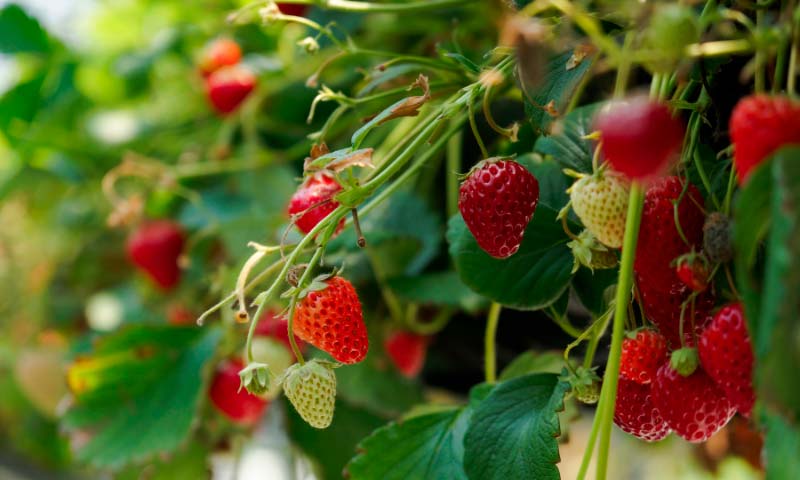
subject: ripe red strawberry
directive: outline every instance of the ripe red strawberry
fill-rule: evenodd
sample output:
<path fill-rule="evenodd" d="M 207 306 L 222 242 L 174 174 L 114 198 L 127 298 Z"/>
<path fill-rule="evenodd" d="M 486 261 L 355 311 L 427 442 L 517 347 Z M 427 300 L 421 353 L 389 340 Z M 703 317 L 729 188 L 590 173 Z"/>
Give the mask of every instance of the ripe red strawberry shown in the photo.
<path fill-rule="evenodd" d="M 701 363 L 704 369 L 708 374 L 726 394 L 728 398 L 741 414 L 749 417 L 755 400 L 755 395 L 752 383 L 753 353 L 741 303 L 726 305 L 715 315 L 712 322 L 700 337 L 698 348 Z"/>
<path fill-rule="evenodd" d="M 730 135 L 734 148 L 734 162 L 738 175 L 739 183 L 743 185 L 754 168 L 782 146 L 788 144 L 800 144 L 800 102 L 793 101 L 786 97 L 759 94 L 744 98 L 735 107 L 730 119 Z"/>
<path fill-rule="evenodd" d="M 632 179 L 641 180 L 649 180 L 664 173 L 680 151 L 684 136 L 684 127 L 682 122 L 673 116 L 665 104 L 658 103 L 643 96 L 636 96 L 624 101 L 613 103 L 599 112 L 595 120 L 595 129 L 601 132 L 602 150 L 603 156 L 613 169 Z"/>
<path fill-rule="evenodd" d="M 389 357 L 397 368 L 405 377 L 412 378 L 418 375 L 424 365 L 425 359 L 430 338 L 409 332 L 398 331 L 393 333 L 387 337 L 384 343 L 384 347 Z"/>
<path fill-rule="evenodd" d="M 525 230 L 535 211 L 539 197 L 539 189 L 538 180 L 520 164 L 507 160 L 488 159 L 478 164 L 471 172 L 460 188 L 459 209 L 468 228 L 475 238 L 479 246 L 490 255 L 497 258 L 506 258 L 512 255 L 519 249 Z"/>
<path fill-rule="evenodd" d="M 615 405 L 614 422 L 620 429 L 645 441 L 652 442 L 663 439 L 670 433 L 670 429 L 652 400 L 651 386 L 638 383 L 621 376 L 618 381 L 617 396 Z"/>
<path fill-rule="evenodd" d="M 677 263 L 675 268 L 676 274 L 681 281 L 692 290 L 698 292 L 704 291 L 708 287 L 709 275 L 709 266 L 704 257 L 697 255 L 692 252 L 678 258 Z"/>
<path fill-rule="evenodd" d="M 698 368 L 688 376 L 682 376 L 667 362 L 659 368 L 652 386 L 652 400 L 669 426 L 676 434 L 693 443 L 705 441 L 727 424 L 736 411 L 724 394 L 702 368 Z"/>
<path fill-rule="evenodd" d="M 639 293 L 646 318 L 653 323 L 667 340 L 670 348 L 675 350 L 681 346 L 680 335 L 681 306 L 689 297 L 689 291 L 684 288 L 678 291 L 664 292 L 640 288 Z M 694 325 L 694 333 L 699 335 L 710 322 L 712 317 L 710 313 L 715 303 L 715 296 L 709 291 L 705 291 L 697 296 L 694 301 L 694 310 L 688 303 L 684 312 L 684 330 L 685 342 L 689 345 L 693 344 L 695 338 L 690 327 Z"/>
<path fill-rule="evenodd" d="M 135 265 L 144 272 L 163 290 L 169 290 L 175 287 L 179 282 L 181 273 L 178 263 L 178 259 L 183 249 L 185 238 L 183 230 L 179 224 L 168 220 L 160 220 L 144 224 L 132 233 L 128 239 L 126 248 L 128 256 Z"/>
<path fill-rule="evenodd" d="M 197 315 L 180 303 L 173 303 L 168 305 L 166 311 L 167 323 L 174 326 L 181 326 L 194 325 Z"/>
<path fill-rule="evenodd" d="M 280 11 L 285 15 L 302 16 L 307 12 L 308 5 L 296 4 L 284 3 L 278 2 L 277 5 Z"/>
<path fill-rule="evenodd" d="M 292 216 L 302 214 L 294 223 L 302 233 L 307 234 L 320 222 L 339 206 L 338 202 L 334 201 L 333 197 L 343 188 L 331 174 L 323 172 L 318 172 L 308 177 L 298 189 L 291 198 L 288 208 L 288 213 Z M 343 218 L 337 227 L 337 233 L 343 228 L 344 220 Z"/>
<path fill-rule="evenodd" d="M 268 404 L 266 400 L 250 393 L 242 387 L 239 373 L 245 366 L 241 360 L 234 359 L 225 361 L 219 366 L 212 381 L 209 392 L 209 396 L 214 406 L 234 423 L 247 426 L 255 424 L 262 416 Z"/>
<path fill-rule="evenodd" d="M 237 65 L 222 68 L 212 73 L 206 80 L 206 89 L 208 98 L 215 110 L 219 113 L 224 115 L 229 114 L 236 110 L 252 91 L 255 87 L 257 79 L 253 73 L 246 69 Z"/>
<path fill-rule="evenodd" d="M 215 71 L 223 67 L 238 64 L 242 55 L 240 47 L 235 41 L 229 38 L 219 38 L 210 43 L 203 51 L 199 61 L 199 66 L 201 73 L 205 78 Z"/>
<path fill-rule="evenodd" d="M 350 281 L 337 276 L 324 281 L 326 287 L 321 290 L 311 291 L 300 301 L 295 310 L 293 326 L 294 333 L 303 340 L 328 353 L 339 362 L 347 364 L 358 363 L 366 357 L 368 349 L 368 339 L 358 296 Z"/>
<path fill-rule="evenodd" d="M 634 267 L 639 282 L 639 288 L 664 292 L 679 292 L 685 288 L 671 265 L 680 256 L 693 250 L 699 251 L 702 245 L 704 216 L 702 208 L 703 200 L 699 190 L 679 177 L 671 176 L 660 179 L 649 187 L 645 197 Z M 678 199 L 678 219 L 686 241 L 681 236 L 675 223 L 674 204 Z"/>
<path fill-rule="evenodd" d="M 630 380 L 643 384 L 649 384 L 655 377 L 657 370 L 668 358 L 667 341 L 665 337 L 653 329 L 643 329 L 636 332 L 635 336 L 626 338 L 623 340 L 620 364 L 620 374 Z"/>

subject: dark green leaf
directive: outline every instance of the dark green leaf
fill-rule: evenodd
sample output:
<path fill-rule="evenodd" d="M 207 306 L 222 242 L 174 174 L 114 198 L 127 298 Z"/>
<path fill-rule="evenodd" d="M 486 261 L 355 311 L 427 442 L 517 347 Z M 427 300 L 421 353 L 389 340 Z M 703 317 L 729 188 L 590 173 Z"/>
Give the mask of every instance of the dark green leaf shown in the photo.
<path fill-rule="evenodd" d="M 521 354 L 510 363 L 501 373 L 499 377 L 501 381 L 508 380 L 533 373 L 547 373 L 560 374 L 564 366 L 564 361 L 562 353 L 557 351 L 551 351 L 539 352 L 530 350 Z"/>
<path fill-rule="evenodd" d="M 572 288 L 575 292 L 578 298 L 587 310 L 596 316 L 602 315 L 608 308 L 609 302 L 614 298 L 614 286 L 617 284 L 618 272 L 617 268 L 607 269 L 595 269 L 593 273 L 589 268 L 580 268 L 573 277 Z"/>
<path fill-rule="evenodd" d="M 142 460 L 157 454 L 169 453 L 180 445 L 188 435 L 202 397 L 204 364 L 212 356 L 220 335 L 216 329 L 206 331 L 189 328 L 135 326 L 111 335 L 100 342 L 90 356 L 80 359 L 70 368 L 69 378 L 76 402 L 63 418 L 64 428 L 92 431 L 92 438 L 76 452 L 76 458 L 99 467 L 116 468 L 124 464 Z"/>
<path fill-rule="evenodd" d="M 394 422 L 377 430 L 358 445 L 359 454 L 346 466 L 351 480 L 375 480 L 437 479 L 466 480 L 462 465 L 464 452 L 463 439 L 473 410 L 469 407 L 455 408 L 417 416 L 398 422 Z"/>
<path fill-rule="evenodd" d="M 497 259 L 490 256 L 479 247 L 459 214 L 450 219 L 447 237 L 450 247 L 450 252 L 458 272 L 464 283 L 478 293 L 506 306 L 521 309 L 541 309 L 556 301 L 568 287 L 573 263 L 572 254 L 566 245 L 567 239 L 560 223 L 556 221 L 556 212 L 547 206 L 539 205 L 533 218 L 526 229 L 525 236 L 518 252 L 506 259 Z"/>
<path fill-rule="evenodd" d="M 757 359 L 755 377 L 760 399 L 776 411 L 789 413 L 793 418 L 800 418 L 800 385 L 796 380 L 796 371 L 793 366 L 800 365 L 800 351 L 797 341 L 800 336 L 800 303 L 797 296 L 800 291 L 800 147 L 781 149 L 773 158 L 771 168 L 773 187 L 771 191 L 770 210 L 772 224 L 767 243 L 767 255 L 761 306 L 758 318 L 751 321 L 754 351 Z"/>
<path fill-rule="evenodd" d="M 800 434 L 796 425 L 792 425 L 779 415 L 767 415 L 765 421 L 766 434 L 764 447 L 766 451 L 766 480 L 783 480 L 794 479 L 800 471 Z"/>
<path fill-rule="evenodd" d="M 527 91 L 525 106 L 526 113 L 534 129 L 540 132 L 546 132 L 553 118 L 543 107 L 554 100 L 556 110 L 561 113 L 566 109 L 579 84 L 589 72 L 594 59 L 594 55 L 587 56 L 573 68 L 568 69 L 568 65 L 573 55 L 573 51 L 571 50 L 551 57 L 548 62 L 544 79 L 541 84 L 533 90 Z M 536 103 L 531 104 L 528 98 Z"/>
<path fill-rule="evenodd" d="M 470 312 L 476 312 L 483 308 L 488 302 L 468 288 L 461 280 L 455 271 L 447 271 L 443 272 L 429 273 L 414 277 L 397 277 L 389 280 L 389 286 L 402 298 L 413 303 L 458 307 Z"/>
<path fill-rule="evenodd" d="M 47 34 L 42 28 L 37 20 L 30 16 L 18 5 L 11 4 L 0 10 L 0 53 L 12 54 L 17 53 L 46 53 L 51 49 Z"/>
<path fill-rule="evenodd" d="M 592 173 L 593 142 L 583 138 L 592 131 L 592 123 L 594 115 L 601 104 L 592 104 L 575 109 L 564 117 L 560 124 L 560 128 L 556 134 L 539 138 L 534 146 L 534 150 L 544 155 L 550 155 L 563 168 L 569 168 L 579 172 Z"/>
<path fill-rule="evenodd" d="M 476 409 L 464 439 L 464 466 L 469 478 L 485 480 L 500 479 L 506 480 L 527 478 L 541 480 L 560 479 L 557 464 L 559 457 L 557 438 L 560 434 L 558 414 L 564 407 L 564 396 L 569 387 L 565 382 L 559 382 L 557 374 L 533 374 L 506 381 L 496 386 L 489 395 Z"/>
<path fill-rule="evenodd" d="M 533 154 L 529 154 L 518 157 L 516 161 L 521 164 L 527 169 L 536 177 L 539 184 L 540 193 L 539 198 L 539 205 L 544 205 L 556 211 L 560 211 L 565 206 L 569 200 L 569 196 L 566 192 L 567 188 L 571 185 L 571 180 L 563 172 L 563 167 L 550 157 L 543 157 Z"/>

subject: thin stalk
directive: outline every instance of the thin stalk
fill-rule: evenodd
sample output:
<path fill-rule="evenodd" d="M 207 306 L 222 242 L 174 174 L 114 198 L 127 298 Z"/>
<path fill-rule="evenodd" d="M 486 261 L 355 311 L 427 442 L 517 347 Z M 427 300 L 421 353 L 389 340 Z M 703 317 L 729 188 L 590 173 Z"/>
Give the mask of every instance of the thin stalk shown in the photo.
<path fill-rule="evenodd" d="M 469 121 L 472 132 L 475 139 L 481 151 L 482 157 L 484 159 L 489 158 L 489 155 L 487 149 L 479 132 L 475 118 L 474 106 L 471 100 L 468 104 Z"/>
<path fill-rule="evenodd" d="M 766 56 L 763 45 L 758 45 L 755 52 L 755 77 L 754 81 L 755 85 L 755 92 L 760 93 L 765 91 Z M 757 29 L 762 29 L 764 25 L 765 13 L 761 8 L 756 11 L 756 23 Z"/>
<path fill-rule="evenodd" d="M 641 220 L 644 195 L 644 188 L 637 182 L 633 182 L 631 186 L 619 275 L 616 293 L 611 345 L 603 383 L 603 391 L 608 390 L 604 403 L 599 407 L 599 414 L 594 421 L 600 423 L 600 432 L 597 468 L 597 480 L 605 480 L 607 472 L 608 456 L 610 444 L 610 439 L 620 366 L 621 347 L 624 333 L 624 326 L 633 283 L 633 265 Z"/>
<path fill-rule="evenodd" d="M 795 13 L 795 18 L 799 19 L 792 25 L 791 46 L 791 50 L 787 78 L 787 91 L 788 95 L 793 97 L 796 96 L 796 86 L 797 70 L 798 56 L 800 56 L 800 16 Z"/>
<path fill-rule="evenodd" d="M 565 333 L 574 338 L 579 338 L 582 334 L 582 332 L 571 324 L 568 319 L 565 315 L 561 315 L 551 306 L 549 309 L 550 315 L 552 319 Z"/>
<path fill-rule="evenodd" d="M 462 147 L 463 135 L 460 130 L 452 135 L 448 141 L 446 155 L 446 169 L 445 173 L 446 183 L 446 196 L 447 214 L 449 218 L 458 213 L 459 185 L 458 175 L 460 171 L 461 167 Z"/>
<path fill-rule="evenodd" d="M 484 358 L 485 376 L 486 382 L 491 384 L 496 382 L 496 362 L 495 343 L 497 327 L 502 306 L 499 303 L 493 302 L 488 313 L 484 341 Z"/>

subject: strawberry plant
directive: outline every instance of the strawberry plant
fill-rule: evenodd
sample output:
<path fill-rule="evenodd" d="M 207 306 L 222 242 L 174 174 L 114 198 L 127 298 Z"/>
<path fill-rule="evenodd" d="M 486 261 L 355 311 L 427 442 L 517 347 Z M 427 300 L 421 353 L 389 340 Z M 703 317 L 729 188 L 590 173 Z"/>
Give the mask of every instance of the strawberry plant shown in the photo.
<path fill-rule="evenodd" d="M 477 0 L 226 0 L 201 6 L 170 0 L 102 3 L 75 13 L 83 28 L 38 18 L 14 3 L 0 8 L 0 59 L 14 75 L 0 76 L 0 323 L 0 448 L 39 468 L 103 478 L 194 478 L 259 475 L 275 478 L 427 479 L 688 478 L 706 467 L 739 478 L 793 479 L 800 470 L 800 391 L 792 368 L 800 363 L 800 100 L 796 89 L 800 56 L 800 9 L 797 2 Z"/>

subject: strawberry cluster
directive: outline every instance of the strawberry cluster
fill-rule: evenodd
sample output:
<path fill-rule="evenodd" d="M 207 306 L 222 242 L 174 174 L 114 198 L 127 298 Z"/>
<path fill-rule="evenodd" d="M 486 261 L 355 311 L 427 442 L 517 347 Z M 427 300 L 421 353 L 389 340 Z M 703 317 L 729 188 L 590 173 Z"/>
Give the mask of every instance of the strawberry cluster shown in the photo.
<path fill-rule="evenodd" d="M 249 95 L 255 87 L 257 79 L 254 74 L 240 63 L 242 55 L 240 46 L 230 38 L 220 38 L 210 43 L 202 53 L 198 65 L 200 72 L 204 78 L 207 97 L 215 111 L 222 115 L 227 115 L 235 111 Z"/>
<path fill-rule="evenodd" d="M 655 327 L 634 332 L 623 342 L 620 374 L 614 421 L 621 429 L 646 441 L 658 441 L 673 432 L 690 442 L 703 442 L 727 424 L 736 412 L 749 417 L 755 400 L 752 384 L 752 351 L 741 304 L 729 304 L 713 314 L 715 297 L 708 287 L 707 264 L 702 255 L 704 221 L 703 200 L 698 190 L 683 178 L 672 176 L 652 182 L 645 196 L 639 241 L 634 267 L 639 298 L 646 317 Z"/>

